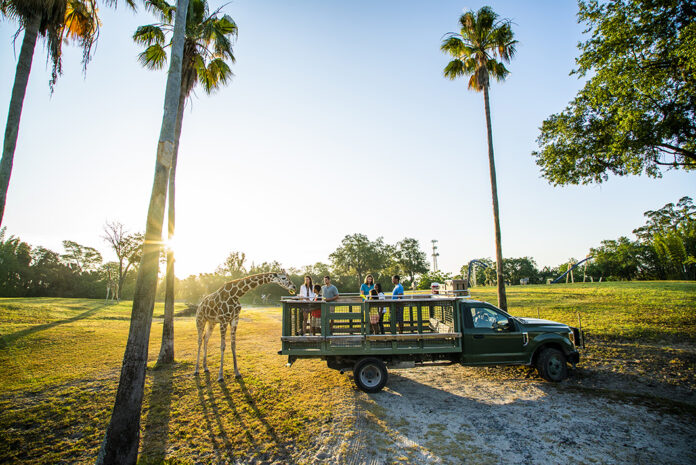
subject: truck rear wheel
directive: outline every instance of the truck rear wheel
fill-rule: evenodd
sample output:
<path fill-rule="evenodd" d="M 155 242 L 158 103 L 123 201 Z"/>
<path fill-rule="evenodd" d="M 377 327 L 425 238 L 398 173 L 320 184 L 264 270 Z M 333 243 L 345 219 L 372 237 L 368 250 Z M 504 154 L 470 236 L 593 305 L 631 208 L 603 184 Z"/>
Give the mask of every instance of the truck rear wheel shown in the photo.
<path fill-rule="evenodd" d="M 388 378 L 388 374 L 386 366 L 380 359 L 372 357 L 367 357 L 359 360 L 355 365 L 353 370 L 354 380 L 358 388 L 367 393 L 375 393 L 380 391 L 386 385 Z"/>
<path fill-rule="evenodd" d="M 567 378 L 567 361 L 565 355 L 560 350 L 553 348 L 545 348 L 540 354 L 537 363 L 537 369 L 542 378 L 546 379 L 548 381 L 557 382 Z"/>

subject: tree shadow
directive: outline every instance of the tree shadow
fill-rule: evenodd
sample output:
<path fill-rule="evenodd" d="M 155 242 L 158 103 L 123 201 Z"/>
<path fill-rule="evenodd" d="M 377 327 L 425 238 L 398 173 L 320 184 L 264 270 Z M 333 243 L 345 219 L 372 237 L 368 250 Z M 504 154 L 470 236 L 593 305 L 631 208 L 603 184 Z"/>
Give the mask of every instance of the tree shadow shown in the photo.
<path fill-rule="evenodd" d="M 198 392 L 199 403 L 203 411 L 209 438 L 215 452 L 219 453 L 221 449 L 228 450 L 233 450 L 233 446 L 229 439 L 227 432 L 222 422 L 219 409 L 212 389 L 210 373 L 204 371 L 205 382 L 201 382 L 201 375 L 196 375 L 195 379 Z M 222 448 L 217 439 L 218 436 L 222 438 Z M 215 430 L 215 424 L 220 433 L 218 435 Z M 209 399 L 206 401 L 206 394 Z"/>
<path fill-rule="evenodd" d="M 70 318 L 34 326 L 10 334 L 4 335 L 0 334 L 0 348 L 5 348 L 16 341 L 18 339 L 38 332 L 53 328 L 57 326 L 74 322 L 88 318 L 96 313 L 96 312 L 105 308 L 117 304 L 102 304 Z"/>
<path fill-rule="evenodd" d="M 263 413 L 258 408 L 254 399 L 251 395 L 242 378 L 238 378 L 237 381 L 246 402 L 251 409 L 254 415 L 262 425 L 280 452 L 282 458 L 288 459 L 292 456 L 285 447 L 283 443 L 279 438 L 274 428 L 270 424 Z M 222 387 L 226 399 L 229 405 L 233 408 L 233 401 L 225 384 L 223 382 Z"/>
<path fill-rule="evenodd" d="M 153 379 L 147 414 L 144 423 L 144 430 L 142 446 L 142 459 L 146 462 L 160 463 L 164 461 L 168 442 L 170 415 L 171 409 L 173 376 L 175 368 L 174 364 L 153 369 Z"/>

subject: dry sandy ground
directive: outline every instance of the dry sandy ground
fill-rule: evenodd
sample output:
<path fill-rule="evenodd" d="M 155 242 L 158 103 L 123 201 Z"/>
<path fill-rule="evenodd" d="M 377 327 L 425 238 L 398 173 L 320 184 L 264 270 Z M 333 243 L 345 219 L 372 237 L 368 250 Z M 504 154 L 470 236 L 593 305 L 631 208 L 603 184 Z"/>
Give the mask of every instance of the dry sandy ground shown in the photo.
<path fill-rule="evenodd" d="M 357 391 L 347 405 L 342 405 L 312 450 L 304 451 L 294 458 L 300 463 L 355 464 L 411 463 L 416 464 L 473 464 L 486 463 L 535 464 L 558 463 L 646 464 L 696 464 L 696 420 L 692 403 L 675 405 L 661 397 L 651 399 L 644 395 L 623 397 L 584 386 L 582 372 L 573 373 L 570 379 L 558 384 L 547 383 L 525 368 L 473 368 L 450 366 L 392 370 L 387 387 L 382 392 L 370 395 Z"/>

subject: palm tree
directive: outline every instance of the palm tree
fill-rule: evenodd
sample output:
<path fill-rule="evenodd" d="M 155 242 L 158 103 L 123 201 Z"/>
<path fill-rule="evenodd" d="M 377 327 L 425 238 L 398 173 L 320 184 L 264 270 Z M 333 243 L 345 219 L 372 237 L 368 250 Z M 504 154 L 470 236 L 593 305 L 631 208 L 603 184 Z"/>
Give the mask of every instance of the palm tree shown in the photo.
<path fill-rule="evenodd" d="M 137 277 L 133 302 L 130 327 L 113 411 L 97 460 L 98 465 L 134 465 L 137 460 L 142 402 L 143 398 L 149 338 L 156 291 L 163 222 L 168 179 L 174 155 L 176 119 L 181 86 L 186 16 L 188 9 L 188 0 L 178 0 L 172 44 L 172 53 L 166 87 L 164 112 L 157 150 L 154 179 L 148 211 L 143 255 Z"/>
<path fill-rule="evenodd" d="M 52 64 L 52 75 L 49 84 L 52 92 L 58 76 L 62 73 L 62 45 L 64 41 L 75 41 L 83 48 L 83 64 L 85 68 L 91 57 L 92 46 L 98 35 L 100 23 L 97 14 L 96 0 L 0 0 L 0 14 L 18 21 L 24 34 L 16 69 L 6 125 L 2 156 L 0 163 L 0 224 L 2 224 L 6 199 L 12 168 L 22 110 L 36 42 L 39 35 L 46 39 L 49 58 Z"/>
<path fill-rule="evenodd" d="M 179 142 L 181 133 L 185 104 L 196 84 L 201 83 L 205 92 L 210 94 L 229 82 L 232 73 L 226 61 L 235 62 L 231 45 L 238 32 L 235 22 L 227 15 L 218 18 L 220 8 L 209 15 L 207 0 L 191 0 L 189 4 L 186 25 L 186 33 L 182 66 L 182 78 L 176 124 L 174 155 L 169 178 L 168 217 L 168 241 L 171 245 L 175 228 L 175 179 Z M 148 0 L 145 5 L 157 14 L 164 22 L 139 27 L 133 36 L 134 42 L 148 46 L 138 57 L 142 65 L 150 69 L 160 69 L 166 64 L 167 56 L 165 48 L 171 46 L 165 39 L 172 29 L 171 21 L 173 8 L 163 0 Z M 170 246 L 167 250 L 167 260 L 164 321 L 161 347 L 157 364 L 170 363 L 174 360 L 173 318 L 174 310 L 174 249 Z"/>
<path fill-rule="evenodd" d="M 509 62 L 516 52 L 516 44 L 509 19 L 499 19 L 497 14 L 487 5 L 476 11 L 468 11 L 460 17 L 460 33 L 447 33 L 442 43 L 441 50 L 455 58 L 444 68 L 444 76 L 452 80 L 464 76 L 470 76 L 467 88 L 479 92 L 483 90 L 488 140 L 488 149 L 496 245 L 496 264 L 498 292 L 498 306 L 507 311 L 507 304 L 503 274 L 503 263 L 496 176 L 494 158 L 489 101 L 489 77 L 493 77 L 502 82 L 509 73 L 502 62 Z"/>

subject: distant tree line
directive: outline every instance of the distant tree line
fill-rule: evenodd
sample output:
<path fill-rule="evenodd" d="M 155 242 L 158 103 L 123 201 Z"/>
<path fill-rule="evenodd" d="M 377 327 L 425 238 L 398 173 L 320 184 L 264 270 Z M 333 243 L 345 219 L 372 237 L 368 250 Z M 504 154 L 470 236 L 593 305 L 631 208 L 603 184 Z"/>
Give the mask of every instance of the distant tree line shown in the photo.
<path fill-rule="evenodd" d="M 34 247 L 13 236 L 7 237 L 4 227 L 0 232 L 0 297 L 65 297 L 104 298 L 109 277 L 118 281 L 121 298 L 132 300 L 136 273 L 140 261 L 143 237 L 141 233 L 130 233 L 118 221 L 105 224 L 103 238 L 117 257 L 117 261 L 104 263 L 100 252 L 94 248 L 69 240 L 63 241 L 63 253 L 58 253 L 40 246 Z M 575 280 L 696 280 L 696 209 L 691 198 L 683 197 L 675 204 L 669 203 L 658 210 L 645 212 L 646 223 L 634 230 L 635 240 L 622 236 L 617 239 L 605 240 L 588 252 L 592 259 L 574 271 Z M 457 274 L 430 270 L 427 256 L 416 239 L 406 238 L 394 244 L 387 244 L 381 236 L 372 241 L 365 235 L 357 233 L 345 236 L 334 252 L 329 255 L 329 261 L 286 270 L 297 286 L 302 285 L 304 275 L 310 275 L 319 285 L 323 276 L 330 275 L 334 284 L 343 292 L 356 292 L 368 273 L 388 291 L 392 288 L 390 276 L 399 274 L 406 289 L 429 289 L 433 282 L 443 283 L 447 279 L 468 279 L 468 260 Z M 177 279 L 175 300 L 194 304 L 227 281 L 251 274 L 281 270 L 283 265 L 275 261 L 249 264 L 243 252 L 236 251 L 230 253 L 215 271 Z M 509 285 L 541 284 L 559 276 L 580 260 L 573 258 L 555 267 L 538 267 L 533 257 L 503 259 L 503 277 Z M 479 264 L 472 268 L 471 285 L 496 286 L 495 261 L 485 257 L 476 259 Z M 243 298 L 246 303 L 262 303 L 278 300 L 285 291 L 278 286 L 263 286 L 253 290 Z M 165 289 L 162 276 L 156 298 L 163 300 Z"/>

